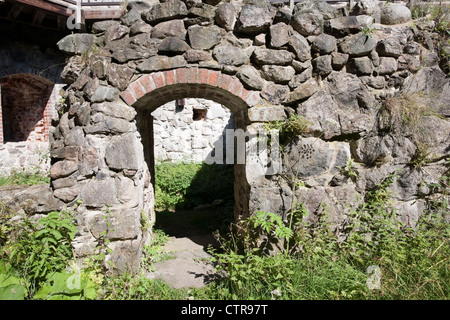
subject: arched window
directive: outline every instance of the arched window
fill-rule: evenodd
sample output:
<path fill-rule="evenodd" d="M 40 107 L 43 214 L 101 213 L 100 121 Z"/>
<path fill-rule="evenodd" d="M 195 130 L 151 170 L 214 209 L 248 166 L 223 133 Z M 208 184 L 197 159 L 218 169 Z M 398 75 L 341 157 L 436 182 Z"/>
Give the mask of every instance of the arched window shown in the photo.
<path fill-rule="evenodd" d="M 3 142 L 18 142 L 22 141 L 43 142 L 48 141 L 48 135 L 51 122 L 51 111 L 49 107 L 54 83 L 42 77 L 30 74 L 14 74 L 0 78 L 1 94 L 1 111 L 3 131 Z"/>

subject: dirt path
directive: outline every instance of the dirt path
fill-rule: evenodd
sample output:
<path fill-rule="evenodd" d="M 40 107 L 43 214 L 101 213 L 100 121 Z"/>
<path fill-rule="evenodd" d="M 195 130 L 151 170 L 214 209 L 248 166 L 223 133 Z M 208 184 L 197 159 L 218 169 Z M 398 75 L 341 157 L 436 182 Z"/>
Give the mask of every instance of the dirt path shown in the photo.
<path fill-rule="evenodd" d="M 174 256 L 174 258 L 154 264 L 155 271 L 149 274 L 148 277 L 154 279 L 161 279 L 170 286 L 177 289 L 182 288 L 199 288 L 203 287 L 209 282 L 215 278 L 215 271 L 214 266 L 207 260 L 211 256 L 204 250 L 205 248 L 189 238 L 185 237 L 181 238 L 171 237 L 164 247 L 164 251 Z"/>
<path fill-rule="evenodd" d="M 212 234 L 217 225 L 217 223 L 221 218 L 222 213 L 217 210 L 205 210 L 201 211 L 187 211 L 164 214 L 157 223 L 156 227 L 163 230 L 169 237 L 169 241 L 163 246 L 163 250 L 175 258 L 153 264 L 155 271 L 148 274 L 148 277 L 152 279 L 161 279 L 173 288 L 200 288 L 218 277 L 212 264 L 207 260 L 211 257 L 207 250 L 208 246 L 216 247 L 217 244 Z"/>

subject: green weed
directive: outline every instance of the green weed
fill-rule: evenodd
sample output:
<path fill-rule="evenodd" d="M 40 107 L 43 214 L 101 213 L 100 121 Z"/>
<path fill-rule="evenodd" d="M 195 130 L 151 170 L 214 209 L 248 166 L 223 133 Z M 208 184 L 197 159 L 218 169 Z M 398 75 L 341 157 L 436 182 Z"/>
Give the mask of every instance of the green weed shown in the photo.
<path fill-rule="evenodd" d="M 298 203 L 291 220 L 283 221 L 272 213 L 259 212 L 255 217 L 249 218 L 244 226 L 256 228 L 258 236 L 241 233 L 224 242 L 224 253 L 214 255 L 219 269 L 226 271 L 228 276 L 216 286 L 218 298 L 239 299 L 414 299 L 448 299 L 450 294 L 449 275 L 450 246 L 448 241 L 450 229 L 444 218 L 448 213 L 448 207 L 443 203 L 435 204 L 434 209 L 423 213 L 414 229 L 401 223 L 396 216 L 396 210 L 392 208 L 390 186 L 395 178 L 395 174 L 391 174 L 372 190 L 366 193 L 364 201 L 349 217 L 346 241 L 338 241 L 328 222 L 326 206 L 322 209 L 322 216 L 318 216 L 319 222 L 313 225 L 306 223 L 304 219 L 308 214 L 306 208 Z M 272 256 L 260 250 L 261 246 L 267 247 L 267 241 L 272 236 L 277 244 L 284 238 L 284 246 L 272 251 Z M 240 238 L 246 245 L 238 245 Z M 287 232 L 284 228 L 291 229 L 293 233 Z"/>
<path fill-rule="evenodd" d="M 308 210 L 302 203 L 295 203 L 290 213 L 284 217 L 263 210 L 235 225 L 235 233 L 221 239 L 222 249 L 215 251 L 211 249 L 218 271 L 224 271 L 222 279 L 203 289 L 173 289 L 163 282 L 149 279 L 142 273 L 116 276 L 107 275 L 103 263 L 109 242 L 104 236 L 96 255 L 85 260 L 81 270 L 73 257 L 70 243 L 77 228 L 68 212 L 53 212 L 35 222 L 25 219 L 15 224 L 7 223 L 13 214 L 3 206 L 1 213 L 2 228 L 0 259 L 0 299 L 118 299 L 122 300 L 193 299 L 296 299 L 342 300 L 363 299 L 450 299 L 450 293 L 450 246 L 449 242 L 450 228 L 445 219 L 449 212 L 448 197 L 444 194 L 431 200 L 428 209 L 421 214 L 414 227 L 401 223 L 393 206 L 390 188 L 396 177 L 394 172 L 364 195 L 363 201 L 348 217 L 345 240 L 338 240 L 333 231 L 326 204 L 315 214 L 317 222 L 313 224 L 307 222 Z M 162 231 L 154 230 L 154 241 L 145 250 L 141 264 L 142 270 L 151 270 L 152 264 L 171 257 L 162 253 L 161 247 L 168 239 Z M 108 221 L 107 211 L 104 218 Z"/>
<path fill-rule="evenodd" d="M 27 185 L 48 184 L 50 183 L 50 178 L 48 174 L 45 174 L 38 170 L 35 170 L 30 172 L 24 171 L 12 171 L 9 175 L 0 176 L 0 186 L 13 185 Z"/>
<path fill-rule="evenodd" d="M 375 30 L 374 28 L 366 27 L 361 27 L 361 32 L 367 36 L 367 37 L 371 37 L 372 35 Z"/>
<path fill-rule="evenodd" d="M 280 144 L 284 145 L 294 139 L 296 139 L 303 134 L 308 131 L 309 127 L 311 126 L 311 122 L 302 116 L 295 114 L 291 114 L 287 120 L 283 121 L 278 120 L 276 121 L 270 122 L 264 127 L 267 132 L 274 130 L 278 130 L 279 134 Z"/>
<path fill-rule="evenodd" d="M 177 163 L 163 162 L 155 166 L 155 208 L 158 210 L 167 210 L 191 208 L 203 204 L 208 204 L 218 199 L 229 200 L 233 200 L 233 187 L 234 175 L 232 166 L 224 166 L 208 165 L 200 163 Z M 221 180 L 221 184 L 216 182 Z"/>
<path fill-rule="evenodd" d="M 353 160 L 354 159 L 349 158 L 347 162 L 345 167 L 340 169 L 341 173 L 346 177 L 347 177 L 353 181 L 357 181 L 356 180 L 358 177 L 358 173 L 356 170 L 355 164 Z"/>
<path fill-rule="evenodd" d="M 142 260 L 141 265 L 149 271 L 154 271 L 153 264 L 162 261 L 167 260 L 173 258 L 170 254 L 162 250 L 163 245 L 168 241 L 168 236 L 162 231 L 156 228 L 153 232 L 153 238 L 151 244 L 147 246 L 144 246 L 144 251 Z"/>
<path fill-rule="evenodd" d="M 31 288 L 35 288 L 41 285 L 52 273 L 64 270 L 68 262 L 72 257 L 72 251 L 71 242 L 73 239 L 77 228 L 71 223 L 71 219 L 67 213 L 51 212 L 47 216 L 40 219 L 35 223 L 27 219 L 24 220 L 20 227 L 21 229 L 14 242 L 7 243 L 8 249 L 5 250 L 10 264 L 16 269 L 19 275 L 27 280 Z"/>

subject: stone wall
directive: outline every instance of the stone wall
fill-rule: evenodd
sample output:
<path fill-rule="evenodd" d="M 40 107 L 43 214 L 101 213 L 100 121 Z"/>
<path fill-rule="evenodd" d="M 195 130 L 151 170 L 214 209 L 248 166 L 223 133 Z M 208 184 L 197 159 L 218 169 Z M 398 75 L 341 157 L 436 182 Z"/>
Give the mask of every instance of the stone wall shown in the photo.
<path fill-rule="evenodd" d="M 37 170 L 44 173 L 49 172 L 50 166 L 49 144 L 45 142 L 28 142 L 11 142 L 0 145 L 0 175 L 7 175 L 14 171 L 34 172 Z"/>
<path fill-rule="evenodd" d="M 214 144 L 218 141 L 220 137 L 226 141 L 223 137 L 226 129 L 234 129 L 233 115 L 228 109 L 213 101 L 202 99 L 186 99 L 182 100 L 185 105 L 177 105 L 175 101 L 169 103 L 162 106 L 152 113 L 154 120 L 154 156 L 156 161 L 175 161 L 200 162 L 205 161 L 214 149 Z M 204 110 L 204 115 L 201 110 Z"/>
<path fill-rule="evenodd" d="M 83 204 L 77 208 L 80 228 L 75 244 L 77 255 L 89 254 L 96 246 L 103 230 L 115 251 L 110 257 L 119 271 L 137 267 L 143 244 L 152 237 L 141 225 L 142 220 L 155 221 L 150 171 L 154 141 L 152 113 L 167 102 L 188 97 L 210 99 L 229 108 L 234 115 L 235 127 L 253 134 L 272 121 L 283 121 L 293 115 L 302 116 L 308 123 L 306 130 L 285 144 L 281 157 L 282 170 L 275 175 L 267 174 L 267 163 L 251 162 L 235 166 L 235 218 L 239 219 L 259 210 L 271 211 L 285 217 L 295 200 L 303 202 L 310 214 L 308 222 L 318 221 L 325 202 L 337 234 L 342 233 L 348 213 L 366 193 L 390 175 L 397 174 L 391 187 L 400 218 L 411 226 L 426 206 L 429 198 L 442 196 L 447 185 L 440 178 L 448 174 L 449 138 L 449 81 L 438 65 L 438 56 L 432 44 L 431 27 L 425 22 L 411 23 L 411 12 L 404 5 L 392 4 L 377 6 L 375 1 L 361 1 L 352 11 L 333 8 L 323 1 L 307 1 L 296 5 L 293 11 L 286 7 L 270 5 L 267 1 L 214 1 L 214 6 L 198 1 L 169 0 L 150 4 L 144 1 L 129 2 L 128 10 L 119 21 L 104 21 L 94 24 L 92 34 L 71 34 L 58 43 L 60 50 L 71 56 L 61 76 L 67 85 L 64 96 L 66 104 L 61 117 L 51 136 L 52 163 L 51 174 L 54 196 L 70 206 L 82 199 Z M 103 219 L 106 205 L 110 210 L 111 231 Z M 260 154 L 249 154 L 246 158 L 259 158 Z M 246 146 L 256 143 L 253 136 Z"/>
<path fill-rule="evenodd" d="M 63 85 L 50 83 L 45 89 L 41 98 L 36 100 L 36 95 L 30 94 L 33 90 L 28 91 L 26 86 L 20 86 L 13 95 L 8 91 L 8 99 L 3 99 L 3 103 L 0 106 L 2 125 L 0 129 L 2 133 L 1 137 L 0 152 L 0 175 L 6 175 L 13 171 L 39 171 L 45 174 L 49 173 L 50 165 L 50 153 L 49 134 L 52 120 L 58 117 L 56 108 L 61 96 L 60 91 Z M 31 76 L 22 74 L 17 76 L 9 76 L 3 79 L 19 78 L 23 79 Z M 4 89 L 2 99 L 5 95 L 8 90 Z M 26 91 L 20 94 L 20 90 Z M 5 84 L 5 80 L 1 83 Z"/>
<path fill-rule="evenodd" d="M 40 76 L 54 83 L 61 83 L 60 74 L 63 68 L 64 58 L 61 53 L 49 48 L 43 49 L 37 44 L 31 44 L 13 39 L 8 39 L 9 35 L 5 34 L 1 35 L 0 54 L 0 78 L 14 74 L 31 74 Z"/>
<path fill-rule="evenodd" d="M 52 119 L 57 118 L 56 106 L 61 97 L 61 90 L 63 86 L 60 77 L 64 62 L 64 58 L 60 53 L 48 48 L 43 50 L 40 46 L 6 38 L 10 36 L 2 33 L 0 47 L 0 144 L 0 174 L 8 174 L 12 171 L 33 171 L 37 170 L 47 173 L 50 167 L 49 133 Z"/>

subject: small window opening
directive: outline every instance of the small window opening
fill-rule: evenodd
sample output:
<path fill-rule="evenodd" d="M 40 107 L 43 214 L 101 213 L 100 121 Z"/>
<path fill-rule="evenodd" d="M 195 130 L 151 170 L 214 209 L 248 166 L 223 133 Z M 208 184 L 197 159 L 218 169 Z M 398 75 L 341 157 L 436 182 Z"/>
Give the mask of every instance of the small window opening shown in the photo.
<path fill-rule="evenodd" d="M 193 111 L 193 119 L 194 121 L 198 121 L 206 119 L 206 117 L 207 109 L 200 109 L 194 108 Z"/>

